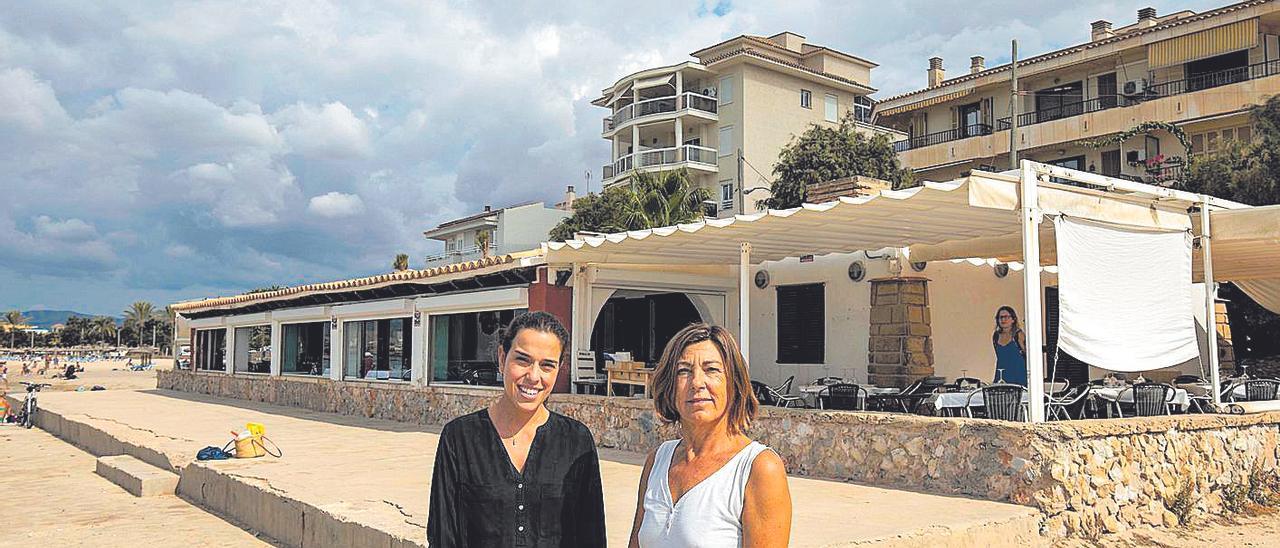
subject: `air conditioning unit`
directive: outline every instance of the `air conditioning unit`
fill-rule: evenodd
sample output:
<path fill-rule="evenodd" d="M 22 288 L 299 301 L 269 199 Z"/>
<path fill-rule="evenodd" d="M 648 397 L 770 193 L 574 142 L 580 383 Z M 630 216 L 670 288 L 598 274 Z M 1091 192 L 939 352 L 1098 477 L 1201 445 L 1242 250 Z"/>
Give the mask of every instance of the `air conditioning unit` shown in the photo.
<path fill-rule="evenodd" d="M 1147 85 L 1147 81 L 1144 79 L 1136 79 L 1134 80 L 1127 81 L 1123 84 L 1122 91 L 1122 95 L 1129 96 L 1139 95 L 1145 92 Z"/>
<path fill-rule="evenodd" d="M 1139 162 L 1145 161 L 1145 157 L 1144 151 L 1140 150 L 1130 150 L 1126 152 L 1126 161 L 1130 164 L 1135 164 Z"/>

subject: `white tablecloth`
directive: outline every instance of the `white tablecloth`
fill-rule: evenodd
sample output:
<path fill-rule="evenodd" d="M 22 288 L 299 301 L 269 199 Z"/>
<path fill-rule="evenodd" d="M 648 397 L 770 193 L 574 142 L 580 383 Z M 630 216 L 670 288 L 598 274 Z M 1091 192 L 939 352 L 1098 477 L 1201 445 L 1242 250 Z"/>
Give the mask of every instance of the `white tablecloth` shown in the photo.
<path fill-rule="evenodd" d="M 979 407 L 984 405 L 984 400 L 980 390 L 972 390 L 974 391 L 960 392 L 938 393 L 932 394 L 923 400 L 925 405 L 931 405 L 937 410 L 941 410 L 947 408 L 964 408 L 970 404 L 975 407 Z M 1024 391 L 1022 401 L 1024 404 L 1029 402 L 1029 393 Z M 972 394 L 972 400 L 969 399 Z"/>
<path fill-rule="evenodd" d="M 1133 392 L 1125 387 L 1093 387 L 1090 392 L 1095 396 L 1113 403 L 1119 398 L 1121 403 L 1133 403 Z M 1181 388 L 1175 388 L 1173 399 L 1170 403 L 1177 406 L 1182 409 L 1186 409 L 1190 402 L 1188 391 Z"/>
<path fill-rule="evenodd" d="M 810 384 L 801 386 L 798 391 L 812 404 L 816 406 L 821 403 L 819 398 L 829 386 L 825 385 L 814 385 Z M 891 387 L 878 387 L 871 385 L 858 385 L 865 390 L 868 396 L 898 394 L 902 389 Z M 860 391 L 858 396 L 860 400 L 864 398 Z"/>

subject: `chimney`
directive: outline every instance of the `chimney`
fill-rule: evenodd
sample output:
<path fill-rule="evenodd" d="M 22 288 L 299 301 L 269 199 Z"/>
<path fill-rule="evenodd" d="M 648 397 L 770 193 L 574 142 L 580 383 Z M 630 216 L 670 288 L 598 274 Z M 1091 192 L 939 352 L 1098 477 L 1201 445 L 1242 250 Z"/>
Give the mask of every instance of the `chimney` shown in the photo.
<path fill-rule="evenodd" d="M 576 200 L 575 185 L 568 185 L 567 188 L 564 201 L 560 209 L 567 211 L 572 211 L 574 202 Z"/>
<path fill-rule="evenodd" d="M 484 212 L 486 213 L 491 212 L 491 205 L 485 205 L 484 208 Z"/>
<path fill-rule="evenodd" d="M 985 60 L 983 56 L 972 56 L 971 59 L 971 69 L 970 67 L 971 74 L 975 74 L 981 72 L 985 69 Z"/>
<path fill-rule="evenodd" d="M 928 87 L 930 88 L 937 87 L 945 78 L 945 73 L 943 67 L 943 59 L 939 57 L 933 57 L 929 59 L 929 68 L 927 72 L 928 78 Z"/>
<path fill-rule="evenodd" d="M 1091 41 L 1096 41 L 1115 36 L 1111 22 L 1104 20 L 1099 20 L 1091 23 Z"/>
<path fill-rule="evenodd" d="M 1138 28 L 1148 28 L 1154 26 L 1156 22 L 1157 13 L 1155 8 L 1149 7 L 1138 9 Z"/>

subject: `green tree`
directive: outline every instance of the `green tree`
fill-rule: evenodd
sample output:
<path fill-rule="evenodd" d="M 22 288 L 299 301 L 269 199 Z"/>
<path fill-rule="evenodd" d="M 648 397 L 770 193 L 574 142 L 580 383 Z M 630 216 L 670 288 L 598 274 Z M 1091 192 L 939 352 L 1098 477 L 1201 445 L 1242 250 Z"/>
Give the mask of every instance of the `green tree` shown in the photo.
<path fill-rule="evenodd" d="M 482 258 L 488 258 L 490 255 L 490 246 L 492 238 L 492 232 L 488 230 L 482 230 L 477 232 L 475 238 L 477 246 L 481 252 Z"/>
<path fill-rule="evenodd" d="M 393 269 L 396 271 L 404 271 L 409 269 L 409 255 L 404 253 L 397 253 L 393 262 Z"/>
<path fill-rule="evenodd" d="M 146 325 L 148 321 L 153 319 L 156 314 L 156 309 L 152 303 L 144 301 L 137 301 L 124 311 L 125 321 L 125 328 L 132 328 L 135 335 L 135 341 L 137 346 L 141 346 L 143 329 Z"/>
<path fill-rule="evenodd" d="M 114 342 L 118 327 L 115 319 L 108 316 L 96 316 L 89 321 L 88 337 L 83 338 L 87 343 L 90 338 L 94 342 Z"/>
<path fill-rule="evenodd" d="M 654 173 L 637 173 L 632 176 L 630 184 L 608 189 L 599 194 L 591 194 L 574 202 L 574 214 L 562 221 L 549 233 L 552 240 L 560 241 L 571 239 L 574 233 L 582 231 L 601 232 L 615 232 L 667 226 L 699 220 L 704 216 L 703 202 L 711 199 L 710 192 L 692 183 L 687 172 L 683 169 Z"/>
<path fill-rule="evenodd" d="M 911 172 L 900 165 L 888 136 L 879 134 L 869 137 L 859 132 L 851 115 L 846 115 L 835 128 L 813 124 L 803 134 L 794 138 L 779 154 L 779 159 L 773 170 L 775 179 L 771 185 L 771 197 L 757 202 L 760 206 L 776 209 L 797 208 L 805 201 L 809 185 L 852 176 L 865 176 L 892 182 L 894 189 L 912 186 L 914 180 Z"/>
<path fill-rule="evenodd" d="M 16 334 L 18 326 L 25 326 L 27 321 L 27 320 L 19 310 L 11 310 L 5 313 L 4 318 L 5 323 L 9 326 L 10 338 L 10 347 L 14 349 Z"/>

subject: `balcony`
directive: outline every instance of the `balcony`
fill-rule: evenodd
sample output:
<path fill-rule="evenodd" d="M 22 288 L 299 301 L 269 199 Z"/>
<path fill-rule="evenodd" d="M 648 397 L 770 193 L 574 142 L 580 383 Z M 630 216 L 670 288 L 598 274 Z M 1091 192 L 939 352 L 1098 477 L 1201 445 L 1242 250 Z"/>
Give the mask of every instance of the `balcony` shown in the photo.
<path fill-rule="evenodd" d="M 483 259 L 484 255 L 480 246 L 471 246 L 458 249 L 446 250 L 442 253 L 426 257 L 425 262 L 425 268 L 431 268 Z M 491 257 L 496 254 L 497 247 L 497 243 L 489 243 L 489 253 Z"/>
<path fill-rule="evenodd" d="M 690 111 L 707 115 L 716 115 L 718 111 L 718 104 L 716 98 L 692 92 L 686 92 L 678 96 L 670 96 L 644 100 L 620 108 L 612 115 L 603 119 L 602 132 L 607 133 L 619 128 L 631 121 L 662 114 L 674 113 L 678 111 Z"/>
<path fill-rule="evenodd" d="M 620 157 L 613 163 L 602 167 L 602 179 L 606 184 L 615 178 L 619 178 L 634 170 L 652 171 L 669 168 L 686 167 L 698 170 L 711 171 L 717 170 L 717 151 L 710 148 L 692 145 L 646 150 Z"/>
<path fill-rule="evenodd" d="M 1134 106 L 1160 99 L 1263 78 L 1280 74 L 1280 59 L 1196 76 L 1188 78 L 1151 85 L 1141 92 L 1130 95 L 1100 97 L 1019 114 L 1018 127 L 1025 127 L 1111 109 Z M 996 121 L 994 129 L 984 124 L 949 130 L 916 137 L 894 143 L 894 152 L 901 152 L 977 136 L 989 135 L 995 131 L 1004 131 L 1010 129 L 1011 117 L 1006 117 Z"/>

